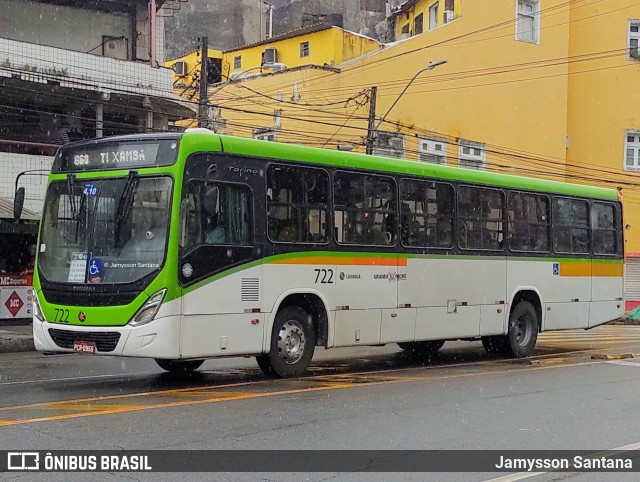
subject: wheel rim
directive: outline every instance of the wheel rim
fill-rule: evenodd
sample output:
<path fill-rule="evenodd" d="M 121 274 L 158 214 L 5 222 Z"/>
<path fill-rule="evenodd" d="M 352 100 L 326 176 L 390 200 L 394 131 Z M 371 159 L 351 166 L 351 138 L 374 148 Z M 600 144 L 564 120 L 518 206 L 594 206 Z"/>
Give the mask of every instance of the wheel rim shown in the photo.
<path fill-rule="evenodd" d="M 514 325 L 514 335 L 516 343 L 521 346 L 525 346 L 529 343 L 531 336 L 530 322 L 530 318 L 527 314 L 523 314 L 519 316 Z"/>
<path fill-rule="evenodd" d="M 285 363 L 290 365 L 298 362 L 304 354 L 306 338 L 301 324 L 295 320 L 289 320 L 283 324 L 279 332 L 278 343 L 278 350 L 279 356 Z"/>

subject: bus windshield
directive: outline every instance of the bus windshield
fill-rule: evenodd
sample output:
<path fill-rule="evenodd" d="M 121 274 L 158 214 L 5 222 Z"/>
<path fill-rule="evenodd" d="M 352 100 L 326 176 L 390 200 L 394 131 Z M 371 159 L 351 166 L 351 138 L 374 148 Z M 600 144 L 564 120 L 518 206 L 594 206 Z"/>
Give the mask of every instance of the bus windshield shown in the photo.
<path fill-rule="evenodd" d="M 38 263 L 39 272 L 49 282 L 82 284 L 87 283 L 131 283 L 161 268 L 164 260 L 167 242 L 172 180 L 168 177 L 139 177 L 133 172 L 127 178 L 117 178 L 87 181 L 74 180 L 71 175 L 67 181 L 52 182 L 48 189 L 42 221 Z"/>

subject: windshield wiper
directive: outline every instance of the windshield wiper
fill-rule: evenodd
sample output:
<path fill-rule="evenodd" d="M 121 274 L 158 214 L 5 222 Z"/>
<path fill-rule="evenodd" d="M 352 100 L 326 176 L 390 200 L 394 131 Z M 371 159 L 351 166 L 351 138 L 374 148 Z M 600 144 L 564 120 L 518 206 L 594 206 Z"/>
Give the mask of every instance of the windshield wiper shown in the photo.
<path fill-rule="evenodd" d="M 78 213 L 76 209 L 74 194 L 74 190 L 76 177 L 75 175 L 70 173 L 67 177 L 67 184 L 69 195 L 69 200 L 71 208 L 72 219 L 77 221 L 77 215 Z"/>
<path fill-rule="evenodd" d="M 115 219 L 117 224 L 121 223 L 125 218 L 126 220 L 132 207 L 131 199 L 137 185 L 138 177 L 137 171 L 130 171 L 121 197 L 118 204 Z"/>

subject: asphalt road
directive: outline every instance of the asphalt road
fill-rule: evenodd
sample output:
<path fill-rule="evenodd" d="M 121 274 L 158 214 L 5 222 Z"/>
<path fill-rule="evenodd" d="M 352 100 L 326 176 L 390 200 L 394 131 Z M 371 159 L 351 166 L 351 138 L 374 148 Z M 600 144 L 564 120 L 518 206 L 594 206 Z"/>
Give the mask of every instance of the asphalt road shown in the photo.
<path fill-rule="evenodd" d="M 541 335 L 535 357 L 523 360 L 488 357 L 477 342 L 448 342 L 435 360 L 423 360 L 407 355 L 394 345 L 317 351 L 309 376 L 294 380 L 266 379 L 251 359 L 208 360 L 194 376 L 179 377 L 162 372 L 153 361 L 79 355 L 46 356 L 36 353 L 3 354 L 0 358 L 0 450 L 121 449 L 288 449 L 380 450 L 385 449 L 552 449 L 603 450 L 639 443 L 640 375 L 640 326 L 605 326 L 589 331 L 558 332 Z M 305 474 L 221 474 L 216 480 L 487 480 L 507 475 L 502 473 L 406 474 L 309 473 Z M 545 473 L 528 480 L 637 480 L 637 474 L 585 474 Z M 177 474 L 95 474 L 100 479 L 175 480 Z M 70 480 L 67 474 L 4 474 L 22 480 Z M 593 354 L 636 353 L 638 358 L 622 360 L 595 360 Z M 212 480 L 211 474 L 188 474 L 179 480 Z M 520 480 L 520 474 L 507 480 Z"/>

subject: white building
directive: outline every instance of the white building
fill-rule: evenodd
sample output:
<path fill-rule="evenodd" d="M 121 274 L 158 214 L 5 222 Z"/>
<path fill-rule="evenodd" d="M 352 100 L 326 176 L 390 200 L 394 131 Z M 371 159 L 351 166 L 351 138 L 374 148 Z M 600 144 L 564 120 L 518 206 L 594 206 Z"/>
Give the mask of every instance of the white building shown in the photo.
<path fill-rule="evenodd" d="M 172 71 L 162 66 L 164 58 L 164 16 L 185 0 L 0 0 L 0 173 L 0 197 L 13 199 L 16 177 L 21 171 L 50 168 L 53 154 L 63 141 L 137 132 L 167 130 L 169 122 L 193 116 L 193 107 L 184 104 L 183 100 L 173 93 Z M 22 176 L 19 184 L 26 187 L 25 209 L 40 213 L 47 177 L 37 176 Z M 0 212 L 0 218 L 9 219 L 12 213 Z"/>

